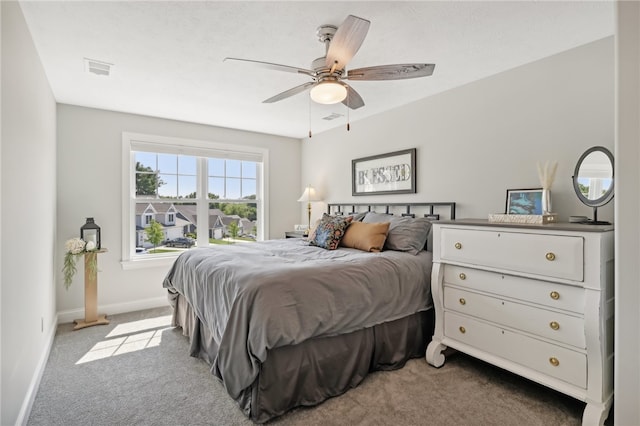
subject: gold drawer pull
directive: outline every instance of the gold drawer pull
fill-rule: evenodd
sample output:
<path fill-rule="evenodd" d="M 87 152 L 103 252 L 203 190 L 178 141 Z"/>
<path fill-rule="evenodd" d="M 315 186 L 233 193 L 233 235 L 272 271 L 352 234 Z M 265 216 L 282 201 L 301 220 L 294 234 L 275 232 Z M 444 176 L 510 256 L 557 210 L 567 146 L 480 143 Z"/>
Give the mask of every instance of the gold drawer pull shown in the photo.
<path fill-rule="evenodd" d="M 460 298 L 459 301 L 459 302 L 461 305 L 465 305 L 466 304 L 466 300 L 464 298 Z"/>
<path fill-rule="evenodd" d="M 550 364 L 555 367 L 559 366 L 559 360 L 557 358 L 553 357 L 552 356 L 549 360 Z"/>
<path fill-rule="evenodd" d="M 556 255 L 552 252 L 547 252 L 545 258 L 550 261 L 554 261 L 556 257 Z"/>
<path fill-rule="evenodd" d="M 553 291 L 550 293 L 550 297 L 554 300 L 558 300 L 560 298 L 560 294 L 556 291 Z"/>
<path fill-rule="evenodd" d="M 462 334 L 466 333 L 466 329 L 462 326 L 461 327 L 460 325 L 459 330 Z"/>
<path fill-rule="evenodd" d="M 459 277 L 461 280 L 465 280 L 466 279 L 466 275 L 465 273 L 461 273 L 460 272 Z"/>
<path fill-rule="evenodd" d="M 555 321 L 551 321 L 549 325 L 551 329 L 556 330 L 558 330 L 560 327 L 559 323 Z"/>
<path fill-rule="evenodd" d="M 454 246 L 456 249 L 460 249 L 462 248 L 462 244 L 458 242 L 457 243 L 456 242 Z"/>

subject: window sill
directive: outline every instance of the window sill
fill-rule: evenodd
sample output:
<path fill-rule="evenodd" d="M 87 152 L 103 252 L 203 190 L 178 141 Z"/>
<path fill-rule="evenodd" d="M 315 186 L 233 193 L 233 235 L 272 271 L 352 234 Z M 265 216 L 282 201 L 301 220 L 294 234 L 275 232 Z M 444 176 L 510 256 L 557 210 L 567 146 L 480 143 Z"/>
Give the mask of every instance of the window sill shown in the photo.
<path fill-rule="evenodd" d="M 155 256 L 152 258 L 145 258 L 141 256 L 137 256 L 136 258 L 128 260 L 124 260 L 120 262 L 123 270 L 130 270 L 163 267 L 168 266 L 172 266 L 178 256 L 176 255 L 169 255 L 167 256 Z"/>

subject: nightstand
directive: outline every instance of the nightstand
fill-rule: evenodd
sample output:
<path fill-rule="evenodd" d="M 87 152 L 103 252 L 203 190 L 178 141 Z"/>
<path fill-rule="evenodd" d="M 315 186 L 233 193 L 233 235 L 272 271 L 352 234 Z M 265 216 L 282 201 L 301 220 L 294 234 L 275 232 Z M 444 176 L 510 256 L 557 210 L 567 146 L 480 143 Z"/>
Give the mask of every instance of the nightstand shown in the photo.
<path fill-rule="evenodd" d="M 286 232 L 285 233 L 285 238 L 306 238 L 307 236 L 308 235 L 301 231 L 288 231 Z"/>

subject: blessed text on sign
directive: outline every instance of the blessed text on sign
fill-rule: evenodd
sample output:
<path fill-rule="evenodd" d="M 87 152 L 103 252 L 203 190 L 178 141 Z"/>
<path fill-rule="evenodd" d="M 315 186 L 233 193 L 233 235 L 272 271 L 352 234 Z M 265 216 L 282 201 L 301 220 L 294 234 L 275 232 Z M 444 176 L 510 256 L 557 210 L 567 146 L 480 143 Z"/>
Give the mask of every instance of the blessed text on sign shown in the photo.
<path fill-rule="evenodd" d="M 353 171 L 353 195 L 359 195 L 381 193 L 415 193 L 415 149 L 410 149 L 393 153 L 358 159 L 352 161 Z"/>
<path fill-rule="evenodd" d="M 411 177 L 411 166 L 408 164 L 397 164 L 397 165 L 378 167 L 367 170 L 358 170 L 358 185 L 377 184 L 391 183 L 398 182 L 409 181 Z"/>

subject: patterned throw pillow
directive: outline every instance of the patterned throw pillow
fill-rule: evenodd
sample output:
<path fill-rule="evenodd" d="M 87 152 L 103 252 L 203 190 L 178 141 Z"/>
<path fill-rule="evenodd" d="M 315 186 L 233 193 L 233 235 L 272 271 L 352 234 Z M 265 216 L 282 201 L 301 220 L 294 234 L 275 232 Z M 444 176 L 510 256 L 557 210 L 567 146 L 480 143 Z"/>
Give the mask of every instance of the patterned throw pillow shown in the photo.
<path fill-rule="evenodd" d="M 324 212 L 323 216 L 315 230 L 315 234 L 311 240 L 310 238 L 310 245 L 318 246 L 319 247 L 330 250 L 334 250 L 338 248 L 340 242 L 346 230 L 353 218 L 352 216 L 331 216 L 325 213 Z"/>
<path fill-rule="evenodd" d="M 317 219 L 313 225 L 312 226 L 308 234 L 307 241 L 312 241 L 315 237 L 316 230 L 318 226 L 321 221 L 321 219 Z"/>

